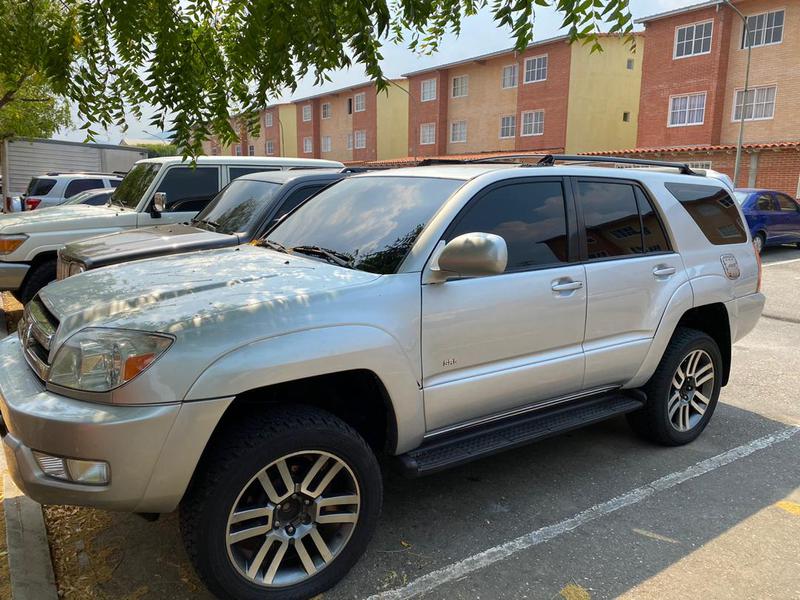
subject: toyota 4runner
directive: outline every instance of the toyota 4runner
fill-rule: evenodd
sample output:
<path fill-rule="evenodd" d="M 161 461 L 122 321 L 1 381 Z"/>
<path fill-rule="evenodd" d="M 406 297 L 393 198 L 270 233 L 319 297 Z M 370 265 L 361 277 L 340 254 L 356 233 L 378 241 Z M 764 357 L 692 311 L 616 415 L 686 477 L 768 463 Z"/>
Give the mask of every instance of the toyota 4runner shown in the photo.
<path fill-rule="evenodd" d="M 0 342 L 0 432 L 12 477 L 24 492 L 41 503 L 84 505 L 157 514 L 180 508 L 180 527 L 190 559 L 209 588 L 221 598 L 308 598 L 332 586 L 357 562 L 376 526 L 382 503 L 382 481 L 376 455 L 387 454 L 409 475 L 423 475 L 625 413 L 636 432 L 663 445 L 692 442 L 708 424 L 731 370 L 731 345 L 754 328 L 763 307 L 759 263 L 741 213 L 726 184 L 688 169 L 619 169 L 554 163 L 552 157 L 539 165 L 442 165 L 354 175 L 321 192 L 295 210 L 259 244 L 133 262 L 76 275 L 43 289 L 26 308 L 17 334 Z"/>

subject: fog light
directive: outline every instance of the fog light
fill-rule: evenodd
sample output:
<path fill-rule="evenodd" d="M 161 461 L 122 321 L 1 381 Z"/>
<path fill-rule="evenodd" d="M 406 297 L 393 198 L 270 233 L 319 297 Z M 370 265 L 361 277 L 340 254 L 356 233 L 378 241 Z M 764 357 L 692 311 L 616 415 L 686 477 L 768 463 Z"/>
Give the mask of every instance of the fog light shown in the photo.
<path fill-rule="evenodd" d="M 42 471 L 48 476 L 66 481 L 91 485 L 100 485 L 107 484 L 110 480 L 110 472 L 109 465 L 102 461 L 91 461 L 75 459 L 67 459 L 53 456 L 33 450 L 33 454 Z"/>

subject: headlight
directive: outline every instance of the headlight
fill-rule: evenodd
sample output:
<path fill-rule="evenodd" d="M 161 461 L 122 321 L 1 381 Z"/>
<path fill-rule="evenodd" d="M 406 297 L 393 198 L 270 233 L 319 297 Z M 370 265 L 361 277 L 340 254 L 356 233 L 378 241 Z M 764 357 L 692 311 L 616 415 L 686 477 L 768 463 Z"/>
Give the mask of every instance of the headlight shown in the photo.
<path fill-rule="evenodd" d="M 68 388 L 94 392 L 106 392 L 114 389 L 138 376 L 164 352 L 168 349 L 173 340 L 166 336 L 138 331 L 95 328 L 87 328 L 71 336 L 57 351 L 50 370 L 49 381 L 54 384 Z"/>
<path fill-rule="evenodd" d="M 14 251 L 18 248 L 28 239 L 27 235 L 22 234 L 18 235 L 0 235 L 0 255 L 8 254 Z"/>

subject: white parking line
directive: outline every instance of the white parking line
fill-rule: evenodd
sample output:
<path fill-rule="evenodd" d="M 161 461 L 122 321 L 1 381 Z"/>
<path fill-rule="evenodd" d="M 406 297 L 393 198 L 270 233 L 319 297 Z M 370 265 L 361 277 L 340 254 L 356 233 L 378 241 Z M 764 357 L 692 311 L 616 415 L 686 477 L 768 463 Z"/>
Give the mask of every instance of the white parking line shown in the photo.
<path fill-rule="evenodd" d="M 800 258 L 795 259 L 785 260 L 780 260 L 761 263 L 764 268 L 765 267 L 780 265 L 784 265 L 797 262 L 800 262 Z"/>
<path fill-rule="evenodd" d="M 788 440 L 800 431 L 800 426 L 792 426 L 755 440 L 699 462 L 683 470 L 667 475 L 617 497 L 594 506 L 558 523 L 538 529 L 502 544 L 488 549 L 423 576 L 402 587 L 372 595 L 366 600 L 400 600 L 409 599 L 429 592 L 444 584 L 457 580 L 473 572 L 505 559 L 521 551 L 548 541 L 599 518 L 640 502 L 658 493 L 705 474 L 781 442 Z"/>

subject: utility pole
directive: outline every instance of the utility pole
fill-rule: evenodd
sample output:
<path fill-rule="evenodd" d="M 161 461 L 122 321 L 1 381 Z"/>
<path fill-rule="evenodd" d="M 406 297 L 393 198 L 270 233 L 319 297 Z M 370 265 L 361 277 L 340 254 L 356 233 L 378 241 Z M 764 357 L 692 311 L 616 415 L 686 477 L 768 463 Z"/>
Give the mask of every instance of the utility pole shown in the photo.
<path fill-rule="evenodd" d="M 739 129 L 734 172 L 734 187 L 738 186 L 738 179 L 740 171 L 746 107 L 749 82 L 749 77 L 751 60 L 752 42 L 749 35 L 750 32 L 747 18 L 739 9 L 734 6 L 730 0 L 722 0 L 722 2 L 730 7 L 742 20 L 744 27 L 743 42 L 747 44 L 747 53 L 744 88 L 742 99 L 742 105 L 739 123 Z M 734 100 L 734 109 L 735 107 L 735 98 Z"/>

